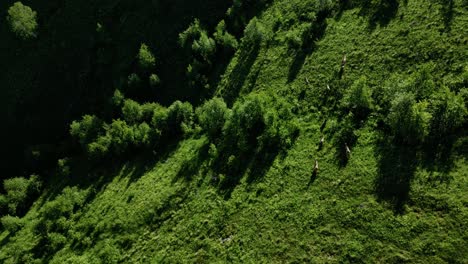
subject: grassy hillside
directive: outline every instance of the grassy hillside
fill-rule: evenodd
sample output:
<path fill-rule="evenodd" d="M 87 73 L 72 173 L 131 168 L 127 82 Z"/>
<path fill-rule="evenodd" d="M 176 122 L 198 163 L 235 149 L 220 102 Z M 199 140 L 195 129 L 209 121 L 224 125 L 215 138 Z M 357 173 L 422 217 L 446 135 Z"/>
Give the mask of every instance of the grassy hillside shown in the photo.
<path fill-rule="evenodd" d="M 451 95 L 467 105 L 468 69 L 468 2 L 463 0 L 357 1 L 342 1 L 322 10 L 319 4 L 327 1 L 274 0 L 257 14 L 258 43 L 251 45 L 252 34 L 246 33 L 226 68 L 214 69 L 223 72 L 218 82 L 214 77 L 214 96 L 223 98 L 233 113 L 254 98 L 265 98 L 268 116 L 278 116 L 279 133 L 290 121 L 299 131 L 289 138 L 291 142 L 276 148 L 261 140 L 244 139 L 252 146 L 246 151 L 229 141 L 229 120 L 215 140 L 195 123 L 193 129 L 178 138 L 163 139 L 156 147 L 144 150 L 131 150 L 124 156 L 108 158 L 96 163 L 81 154 L 61 162 L 45 182 L 41 194 L 24 215 L 13 219 L 3 217 L 0 238 L 0 261 L 6 263 L 281 263 L 407 263 L 465 263 L 468 258 L 468 208 L 467 115 L 461 115 L 463 124 L 447 134 L 439 133 L 433 120 L 429 132 L 421 143 L 415 133 L 398 139 L 399 127 L 392 126 L 392 112 L 401 94 L 411 90 L 416 102 L 411 111 L 429 111 L 435 121 L 438 98 Z M 369 90 L 371 106 L 364 109 L 351 105 L 352 91 L 362 86 Z M 182 76 L 184 69 L 177 68 L 173 77 Z M 318 173 L 313 173 L 315 160 L 319 166 Z M 344 144 L 352 151 L 346 155 Z M 176 30 L 182 32 L 188 22 Z M 346 64 L 341 66 L 345 54 Z"/>

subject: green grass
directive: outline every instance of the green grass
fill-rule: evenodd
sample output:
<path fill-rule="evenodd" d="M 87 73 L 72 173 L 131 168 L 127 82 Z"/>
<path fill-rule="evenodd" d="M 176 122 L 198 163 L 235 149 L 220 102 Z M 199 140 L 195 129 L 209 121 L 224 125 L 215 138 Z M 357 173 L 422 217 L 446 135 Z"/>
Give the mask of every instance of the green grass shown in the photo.
<path fill-rule="evenodd" d="M 342 109 L 333 103 L 334 90 L 345 87 L 365 75 L 372 90 L 391 85 L 392 78 L 406 78 L 423 65 L 432 64 L 432 76 L 438 85 L 445 84 L 457 92 L 464 86 L 461 76 L 466 66 L 467 44 L 466 29 L 468 25 L 466 3 L 454 0 L 453 17 L 448 21 L 443 2 L 409 0 L 390 13 L 388 19 L 371 22 L 370 16 L 357 7 L 327 18 L 324 34 L 312 45 L 303 50 L 290 49 L 286 43 L 287 34 L 299 30 L 300 24 L 294 11 L 312 2 L 275 0 L 259 17 L 269 34 L 258 50 L 240 49 L 231 61 L 217 89 L 217 93 L 231 103 L 240 95 L 262 91 L 283 97 L 293 104 L 301 133 L 287 153 L 277 155 L 271 164 L 258 164 L 266 173 L 252 176 L 248 169 L 228 197 L 212 178 L 219 177 L 204 154 L 208 141 L 204 136 L 185 139 L 162 155 L 150 158 L 143 156 L 122 165 L 77 171 L 83 163 L 76 162 L 70 179 L 55 178 L 25 217 L 26 227 L 14 234 L 4 231 L 0 236 L 0 261 L 7 263 L 31 262 L 33 258 L 39 263 L 220 263 L 231 262 L 254 263 L 310 262 L 315 263 L 465 263 L 467 258 L 468 234 L 465 228 L 468 224 L 468 165 L 466 153 L 466 131 L 462 131 L 447 159 L 447 164 L 425 162 L 423 150 L 416 150 L 413 159 L 394 164 L 410 170 L 392 167 L 395 157 L 386 152 L 378 122 L 372 115 L 355 130 L 358 140 L 353 146 L 349 162 L 344 167 L 338 157 L 336 131 L 343 121 Z M 53 217 L 51 229 L 65 236 L 66 240 L 55 247 L 41 240 L 37 230 L 38 223 L 47 218 L 46 211 L 60 200 L 77 201 L 60 222 Z M 348 60 L 342 81 L 336 78 L 344 52 Z M 66 185 L 77 198 L 60 198 Z M 316 179 L 312 175 L 315 158 L 319 163 L 320 168 Z M 380 192 L 380 185 L 396 189 L 389 194 Z M 273 29 L 280 14 L 284 21 L 275 33 Z M 324 148 L 318 151 L 318 143 L 323 133 L 325 140 Z M 409 176 L 400 182 L 386 182 L 401 177 Z M 326 119 L 327 124 L 322 132 L 320 127 Z"/>

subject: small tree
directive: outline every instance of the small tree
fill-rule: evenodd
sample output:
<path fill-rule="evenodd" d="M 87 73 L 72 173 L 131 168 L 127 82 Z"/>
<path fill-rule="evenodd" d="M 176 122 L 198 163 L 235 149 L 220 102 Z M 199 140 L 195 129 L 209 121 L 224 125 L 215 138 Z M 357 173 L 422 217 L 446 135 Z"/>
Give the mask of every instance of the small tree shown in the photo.
<path fill-rule="evenodd" d="M 188 131 L 192 125 L 193 121 L 193 109 L 192 105 L 188 102 L 175 101 L 168 109 L 168 125 L 169 133 L 177 135 L 181 133 L 189 132 Z"/>
<path fill-rule="evenodd" d="M 155 65 L 156 61 L 154 56 L 147 45 L 143 43 L 142 43 L 140 47 L 139 52 L 137 57 L 139 65 L 143 71 L 150 71 L 151 69 L 155 67 Z"/>
<path fill-rule="evenodd" d="M 342 105 L 349 109 L 357 116 L 361 118 L 365 117 L 369 113 L 373 106 L 372 98 L 371 95 L 371 91 L 367 84 L 367 81 L 365 77 L 361 77 L 361 78 L 354 82 L 346 92 L 342 100 Z"/>
<path fill-rule="evenodd" d="M 93 115 L 84 115 L 81 121 L 73 121 L 70 127 L 70 132 L 71 136 L 79 140 L 81 146 L 85 147 L 97 137 L 101 129 L 102 129 L 103 123 L 99 118 Z"/>
<path fill-rule="evenodd" d="M 226 104 L 222 99 L 218 98 L 214 98 L 204 103 L 201 107 L 197 108 L 196 113 L 200 125 L 207 133 L 209 138 L 212 139 L 216 138 L 220 134 L 223 127 L 228 117 L 229 113 L 229 109 L 227 108 Z"/>
<path fill-rule="evenodd" d="M 16 2 L 9 8 L 8 12 L 7 21 L 9 22 L 11 30 L 19 37 L 24 40 L 35 38 L 37 35 L 37 26 L 38 28 L 37 19 L 37 13 L 29 7 L 24 5 L 20 2 Z"/>
<path fill-rule="evenodd" d="M 443 87 L 440 91 L 432 96 L 431 101 L 430 110 L 432 117 L 430 126 L 431 134 L 434 138 L 440 138 L 448 135 L 453 132 L 458 128 L 462 127 L 463 124 L 468 113 L 463 99 L 462 97 L 457 95 L 449 89 L 447 87 Z"/>
<path fill-rule="evenodd" d="M 139 103 L 136 102 L 130 99 L 126 99 L 122 108 L 122 112 L 124 120 L 130 124 L 133 124 L 139 122 L 142 118 L 143 114 L 143 110 Z"/>
<path fill-rule="evenodd" d="M 388 117 L 388 122 L 392 130 L 394 138 L 398 143 L 409 144 L 409 145 L 421 143 L 424 139 L 428 132 L 428 127 L 431 116 L 426 110 L 428 105 L 427 102 L 416 103 L 413 94 L 407 93 L 400 94 L 397 94 L 395 99 L 393 100 Z"/>

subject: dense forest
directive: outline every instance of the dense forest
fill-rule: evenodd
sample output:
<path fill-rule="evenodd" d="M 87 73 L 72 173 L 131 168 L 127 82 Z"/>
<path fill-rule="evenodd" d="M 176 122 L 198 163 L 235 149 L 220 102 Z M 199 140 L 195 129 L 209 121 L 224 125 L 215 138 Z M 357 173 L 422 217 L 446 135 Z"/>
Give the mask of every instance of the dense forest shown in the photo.
<path fill-rule="evenodd" d="M 0 3 L 0 114 L 3 122 L 0 200 L 0 263 L 188 263 L 236 262 L 258 263 L 464 263 L 468 258 L 468 161 L 468 0 L 259 0 L 206 1 L 155 0 L 149 1 L 111 0 L 79 1 L 71 0 L 5 0 Z"/>

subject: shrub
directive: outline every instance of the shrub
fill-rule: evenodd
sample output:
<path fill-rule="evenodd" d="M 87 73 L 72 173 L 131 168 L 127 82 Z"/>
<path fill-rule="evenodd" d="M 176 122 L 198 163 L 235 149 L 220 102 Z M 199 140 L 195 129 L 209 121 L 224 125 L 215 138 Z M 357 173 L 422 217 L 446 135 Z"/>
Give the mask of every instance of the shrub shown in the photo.
<path fill-rule="evenodd" d="M 426 110 L 427 106 L 427 102 L 416 103 L 414 95 L 409 93 L 400 93 L 402 94 L 397 94 L 391 105 L 390 111 L 388 115 L 388 123 L 392 131 L 393 137 L 398 143 L 409 144 L 409 145 L 421 143 L 424 139 L 428 132 L 428 124 L 431 116 Z"/>
<path fill-rule="evenodd" d="M 6 196 L 0 194 L 0 216 L 6 214 L 8 209 L 8 200 Z"/>
<path fill-rule="evenodd" d="M 155 87 L 157 87 L 160 83 L 160 79 L 157 74 L 152 73 L 154 74 L 151 74 L 149 78 L 149 82 L 150 86 L 154 88 Z"/>
<path fill-rule="evenodd" d="M 140 78 L 136 73 L 133 73 L 129 75 L 127 81 L 127 85 L 130 90 L 137 90 L 142 86 L 142 82 Z"/>
<path fill-rule="evenodd" d="M 102 158 L 108 154 L 109 153 L 112 140 L 109 135 L 104 135 L 97 138 L 96 141 L 89 143 L 86 148 L 88 157 L 92 160 L 98 160 Z"/>
<path fill-rule="evenodd" d="M 10 233 L 14 233 L 21 229 L 24 225 L 24 221 L 20 218 L 16 216 L 5 215 L 7 216 L 3 216 L 0 221 L 4 229 L 10 232 Z"/>
<path fill-rule="evenodd" d="M 58 174 L 62 177 L 66 177 L 70 175 L 71 171 L 70 164 L 69 166 L 70 160 L 67 158 L 63 158 L 65 159 L 59 159 L 57 163 L 57 170 Z"/>
<path fill-rule="evenodd" d="M 220 134 L 229 114 L 229 110 L 226 105 L 226 104 L 222 99 L 218 98 L 214 98 L 204 103 L 201 107 L 197 108 L 196 113 L 198 121 L 200 125 L 207 133 L 210 139 L 214 139 Z"/>
<path fill-rule="evenodd" d="M 203 61 L 210 64 L 211 62 L 211 58 L 215 53 L 216 49 L 216 45 L 214 40 L 208 36 L 206 31 L 202 31 L 199 38 L 194 40 L 192 44 L 192 51 L 195 56 L 203 57 Z"/>
<path fill-rule="evenodd" d="M 179 34 L 179 43 L 183 48 L 187 49 L 191 49 L 192 47 L 192 43 L 197 39 L 199 39 L 203 30 L 201 27 L 199 19 L 195 19 L 193 23 L 183 32 Z"/>
<path fill-rule="evenodd" d="M 258 46 L 264 38 L 265 36 L 265 30 L 263 24 L 260 22 L 258 20 L 255 16 L 248 24 L 245 29 L 244 32 L 244 36 L 242 40 L 245 44 L 253 46 Z"/>
<path fill-rule="evenodd" d="M 146 72 L 150 70 L 155 67 L 155 65 L 156 61 L 154 56 L 151 52 L 149 48 L 146 44 L 142 43 L 140 47 L 138 55 L 137 54 L 138 63 L 141 69 Z"/>
<path fill-rule="evenodd" d="M 218 23 L 215 33 L 213 35 L 216 42 L 219 46 L 223 48 L 223 49 L 226 53 L 230 53 L 234 52 L 237 48 L 238 47 L 238 43 L 235 37 L 227 32 L 226 25 L 224 20 L 223 20 Z"/>
<path fill-rule="evenodd" d="M 138 122 L 142 119 L 143 115 L 143 110 L 141 106 L 136 102 L 130 99 L 126 99 L 122 108 L 123 119 L 127 122 L 131 124 L 137 123 Z"/>
<path fill-rule="evenodd" d="M 426 99 L 430 97 L 435 90 L 436 86 L 432 76 L 432 72 L 435 65 L 430 64 L 426 64 L 420 69 L 410 77 L 410 84 L 411 82 L 410 90 L 414 93 L 417 100 Z"/>
<path fill-rule="evenodd" d="M 81 121 L 73 121 L 70 127 L 70 132 L 71 136 L 79 140 L 81 146 L 85 147 L 96 138 L 102 129 L 103 123 L 100 119 L 93 115 L 84 115 Z"/>
<path fill-rule="evenodd" d="M 6 198 L 8 202 L 8 209 L 9 213 L 13 215 L 17 215 L 19 210 L 24 209 L 28 206 L 30 202 L 34 197 L 35 195 L 39 194 L 42 185 L 37 175 L 32 175 L 29 179 L 22 177 L 18 177 L 4 180 L 4 188 L 6 192 Z"/>
<path fill-rule="evenodd" d="M 440 91 L 432 96 L 430 100 L 430 113 L 432 114 L 432 118 L 430 124 L 430 129 L 432 137 L 438 138 L 449 135 L 449 134 L 454 132 L 458 128 L 462 127 L 464 122 L 465 122 L 465 118 L 468 113 L 467 112 L 466 106 L 462 97 L 457 95 L 449 89 L 447 87 L 443 87 Z"/>
<path fill-rule="evenodd" d="M 16 2 L 9 8 L 8 12 L 7 21 L 9 22 L 11 30 L 20 38 L 24 40 L 33 38 L 37 36 L 37 26 L 38 28 L 37 20 L 37 13 L 27 6 L 22 4 L 21 2 Z"/>
<path fill-rule="evenodd" d="M 111 101 L 114 106 L 120 107 L 123 103 L 125 99 L 124 95 L 122 93 L 119 89 L 116 89 L 114 92 L 113 97 L 112 95 Z"/>
<path fill-rule="evenodd" d="M 134 142 L 137 147 L 145 147 L 150 145 L 151 143 L 151 129 L 147 123 L 143 121 L 143 123 L 134 126 L 133 129 L 134 138 Z"/>
<path fill-rule="evenodd" d="M 182 103 L 181 101 L 175 101 L 168 109 L 168 113 L 167 118 L 169 133 L 173 135 L 179 135 L 188 131 L 192 125 L 193 121 L 193 108 L 191 104 L 187 102 Z"/>
<path fill-rule="evenodd" d="M 106 127 L 106 137 L 110 138 L 111 142 L 111 149 L 114 154 L 119 155 L 125 153 L 132 144 L 135 143 L 133 129 L 127 125 L 128 124 L 124 121 L 118 119 L 113 121 L 110 125 Z"/>
<path fill-rule="evenodd" d="M 342 102 L 343 106 L 351 110 L 356 116 L 361 117 L 365 117 L 369 113 L 373 106 L 372 98 L 371 95 L 371 91 L 367 84 L 367 81 L 365 77 L 361 77 L 361 78 L 355 81 L 351 86 L 345 93 Z"/>

